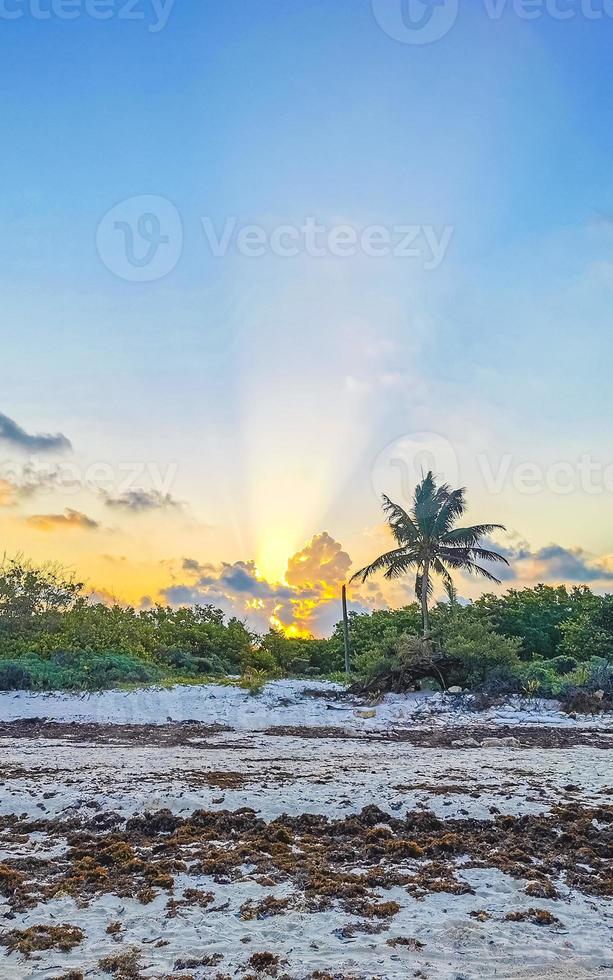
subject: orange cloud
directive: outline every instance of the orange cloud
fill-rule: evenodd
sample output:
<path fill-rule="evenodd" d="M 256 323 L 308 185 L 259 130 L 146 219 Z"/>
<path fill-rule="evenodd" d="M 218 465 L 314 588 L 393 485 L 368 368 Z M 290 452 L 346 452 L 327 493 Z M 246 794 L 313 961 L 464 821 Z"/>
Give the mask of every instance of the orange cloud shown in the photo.
<path fill-rule="evenodd" d="M 347 580 L 351 562 L 349 555 L 342 550 L 342 546 L 331 537 L 326 531 L 313 537 L 308 545 L 289 559 L 286 575 L 287 584 L 299 589 L 310 589 L 322 594 L 331 593 L 337 594 L 340 588 Z"/>
<path fill-rule="evenodd" d="M 14 505 L 16 501 L 16 488 L 12 483 L 5 479 L 0 479 L 0 507 L 10 507 Z"/>
<path fill-rule="evenodd" d="M 263 631 L 272 626 L 291 636 L 323 635 L 340 619 L 340 595 L 342 584 L 348 580 L 351 558 L 326 531 L 314 536 L 305 547 L 289 558 L 284 584 L 272 581 L 259 574 L 254 561 L 226 563 L 220 565 L 202 564 L 195 558 L 184 559 L 181 568 L 182 578 L 161 592 L 162 598 L 174 605 L 212 603 L 228 614 L 245 618 L 253 628 Z"/>
<path fill-rule="evenodd" d="M 99 523 L 81 512 L 70 508 L 66 508 L 63 514 L 55 514 L 33 515 L 25 518 L 25 523 L 36 530 L 43 532 L 63 531 L 80 529 L 81 530 L 94 530 L 99 527 Z"/>

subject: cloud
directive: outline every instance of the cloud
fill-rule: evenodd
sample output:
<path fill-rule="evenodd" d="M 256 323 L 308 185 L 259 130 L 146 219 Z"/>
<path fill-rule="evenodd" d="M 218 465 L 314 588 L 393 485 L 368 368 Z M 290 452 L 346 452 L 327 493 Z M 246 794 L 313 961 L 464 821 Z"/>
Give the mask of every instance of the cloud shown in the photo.
<path fill-rule="evenodd" d="M 26 499 L 39 494 L 49 494 L 54 492 L 75 494 L 82 487 L 82 483 L 73 470 L 53 464 L 41 468 L 29 461 L 21 465 L 17 465 L 14 460 L 3 464 L 0 470 L 0 484 L 4 486 L 6 495 L 11 492 L 14 504 L 19 499 Z"/>
<path fill-rule="evenodd" d="M 0 508 L 7 507 L 12 507 L 16 503 L 17 495 L 17 489 L 13 483 L 8 480 L 0 478 Z"/>
<path fill-rule="evenodd" d="M 36 530 L 43 532 L 61 531 L 81 529 L 82 530 L 95 530 L 99 528 L 99 523 L 83 513 L 79 511 L 67 508 L 63 514 L 50 514 L 34 515 L 24 518 L 25 523 Z"/>
<path fill-rule="evenodd" d="M 254 561 L 240 561 L 215 565 L 208 563 L 203 564 L 192 558 L 184 558 L 180 569 L 190 580 L 174 584 L 161 592 L 162 598 L 172 606 L 212 604 L 223 610 L 228 616 L 236 616 L 247 621 L 251 627 L 263 632 L 270 627 L 274 610 L 279 606 L 289 602 L 294 595 L 294 590 L 283 584 L 269 582 L 258 574 Z"/>
<path fill-rule="evenodd" d="M 136 488 L 127 491 L 116 497 L 105 494 L 105 503 L 107 507 L 134 513 L 144 513 L 159 510 L 179 510 L 183 508 L 183 504 L 172 497 L 169 493 L 163 494 L 153 489 Z"/>
<path fill-rule="evenodd" d="M 113 593 L 103 588 L 99 587 L 89 591 L 87 595 L 88 601 L 92 604 L 102 604 L 112 608 L 115 606 L 124 606 L 125 604 L 122 600 Z"/>
<path fill-rule="evenodd" d="M 273 583 L 260 576 L 254 561 L 214 564 L 202 563 L 193 557 L 183 558 L 176 582 L 161 594 L 171 605 L 214 604 L 226 613 L 246 620 L 251 628 L 263 633 L 272 626 L 294 636 L 326 636 L 341 619 L 340 593 L 343 584 L 349 580 L 352 563 L 350 556 L 335 539 L 326 532 L 314 536 L 305 547 L 289 558 L 284 583 Z M 613 581 L 613 562 L 610 567 L 604 559 L 594 559 L 580 549 L 568 549 L 556 544 L 536 550 L 518 535 L 506 534 L 502 543 L 484 540 L 484 545 L 501 553 L 512 563 L 510 568 L 493 564 L 492 571 L 507 584 L 532 584 L 538 581 L 585 583 Z M 408 575 L 392 583 L 373 580 L 349 590 L 350 610 L 366 614 L 376 608 L 398 608 L 414 601 L 414 576 Z M 465 583 L 462 575 L 456 577 L 459 589 Z"/>
<path fill-rule="evenodd" d="M 613 581 L 613 571 L 600 561 L 592 559 L 588 554 L 581 549 L 567 549 L 554 543 L 536 552 L 533 558 L 535 562 L 539 563 L 546 569 L 548 578 L 564 581 L 583 583 L 599 581 Z"/>
<path fill-rule="evenodd" d="M 274 585 L 259 575 L 254 561 L 238 561 L 234 563 L 223 562 L 218 565 L 208 563 L 202 564 L 192 558 L 184 558 L 182 564 L 182 570 L 197 576 L 197 586 L 201 588 L 221 588 L 231 593 L 259 598 L 287 598 L 293 594 L 291 588 L 278 584 Z"/>
<path fill-rule="evenodd" d="M 509 539 L 506 543 L 488 542 L 486 546 L 491 547 L 503 555 L 510 563 L 509 567 L 497 565 L 492 567 L 492 571 L 505 582 L 514 580 L 529 581 L 545 581 L 577 583 L 585 583 L 613 581 L 613 571 L 603 560 L 591 556 L 581 548 L 570 549 L 554 543 L 536 550 L 532 549 L 528 542 L 515 535 L 509 535 Z"/>
<path fill-rule="evenodd" d="M 13 420 L 0 412 L 0 440 L 25 451 L 36 452 L 61 451 L 69 450 L 73 447 L 67 437 L 60 433 L 56 434 L 44 434 L 32 435 L 28 433 Z"/>
<path fill-rule="evenodd" d="M 192 557 L 183 558 L 180 571 L 187 581 L 179 581 L 162 591 L 163 598 L 172 605 L 214 604 L 227 613 L 245 619 L 252 628 L 265 632 L 271 625 L 292 635 L 325 635 L 340 618 L 340 592 L 342 584 L 347 580 L 351 562 L 350 557 L 326 531 L 317 535 L 300 551 L 290 557 L 284 583 L 272 583 L 259 574 L 254 561 L 240 561 L 216 565 L 200 562 Z M 367 607 L 357 604 L 353 607 L 363 612 Z"/>
<path fill-rule="evenodd" d="M 239 561 L 233 564 L 223 564 L 217 577 L 213 576 L 203 576 L 200 580 L 200 585 L 211 585 L 237 595 L 245 595 L 259 600 L 282 599 L 290 599 L 293 593 L 291 589 L 281 585 L 275 585 L 258 576 L 254 561 L 244 562 Z"/>
<path fill-rule="evenodd" d="M 342 546 L 326 532 L 314 536 L 308 545 L 289 559 L 286 575 L 286 581 L 296 588 L 320 591 L 338 590 L 347 580 L 351 562 L 349 555 L 342 550 Z"/>
<path fill-rule="evenodd" d="M 352 566 L 351 557 L 327 531 L 314 536 L 306 546 L 289 558 L 284 583 L 273 583 L 260 576 L 254 561 L 214 564 L 201 562 L 193 557 L 184 557 L 178 569 L 175 582 L 162 592 L 162 598 L 172 605 L 213 604 L 228 614 L 245 620 L 251 628 L 261 633 L 272 627 L 282 630 L 289 636 L 328 636 L 341 618 L 340 592 L 343 584 L 349 580 Z M 511 567 L 493 565 L 491 570 L 502 579 L 505 585 L 532 585 L 539 581 L 576 584 L 613 581 L 613 559 L 594 558 L 580 549 L 570 549 L 554 544 L 536 550 L 517 534 L 506 533 L 501 542 L 484 540 L 484 545 L 498 551 L 511 562 Z M 409 574 L 393 582 L 374 580 L 349 588 L 349 609 L 359 613 L 370 613 L 373 609 L 398 608 L 414 601 L 414 576 Z M 457 586 L 461 590 L 476 581 L 457 574 Z M 492 587 L 481 581 L 479 592 Z"/>
<path fill-rule="evenodd" d="M 188 558 L 184 558 L 182 564 L 182 569 L 187 572 L 194 573 L 198 573 L 204 568 L 196 559 Z M 212 569 L 215 566 L 209 565 L 208 568 Z"/>

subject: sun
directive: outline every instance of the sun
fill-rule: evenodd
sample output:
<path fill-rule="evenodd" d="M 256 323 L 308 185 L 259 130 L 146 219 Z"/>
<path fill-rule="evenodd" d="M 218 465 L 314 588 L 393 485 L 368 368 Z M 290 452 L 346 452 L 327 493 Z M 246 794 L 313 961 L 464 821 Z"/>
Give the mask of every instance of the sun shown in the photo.
<path fill-rule="evenodd" d="M 270 582 L 281 583 L 285 582 L 285 576 L 289 559 L 296 549 L 288 535 L 281 533 L 268 535 L 258 548 L 256 563 L 259 574 Z"/>

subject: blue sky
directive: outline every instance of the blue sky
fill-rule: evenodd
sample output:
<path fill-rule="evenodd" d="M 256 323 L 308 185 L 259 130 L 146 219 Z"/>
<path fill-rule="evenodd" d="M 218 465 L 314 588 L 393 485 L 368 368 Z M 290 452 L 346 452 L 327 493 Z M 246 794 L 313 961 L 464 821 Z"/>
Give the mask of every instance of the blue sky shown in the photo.
<path fill-rule="evenodd" d="M 450 33 L 428 45 L 399 43 L 379 27 L 371 0 L 194 0 L 174 4 L 161 31 L 151 3 L 135 5 L 145 18 L 126 21 L 119 0 L 109 21 L 96 21 L 78 3 L 76 19 L 38 18 L 33 0 L 6 0 L 4 8 L 24 15 L 0 22 L 3 109 L 1 287 L 3 348 L 0 411 L 30 433 L 65 432 L 85 487 L 69 500 L 57 488 L 43 500 L 22 492 L 0 514 L 8 546 L 82 566 L 93 586 L 131 598 L 183 584 L 181 562 L 254 562 L 257 575 L 282 580 L 286 562 L 314 536 L 327 532 L 358 564 L 380 543 L 377 494 L 387 483 L 379 461 L 388 448 L 414 436 L 451 446 L 458 480 L 468 485 L 476 516 L 502 520 L 535 558 L 517 577 L 560 575 L 559 556 L 551 570 L 540 556 L 558 546 L 606 575 L 613 544 L 605 471 L 613 456 L 609 447 L 613 207 L 610 57 L 613 17 L 590 19 L 580 11 L 603 9 L 597 0 L 567 5 L 575 15 L 561 22 L 549 0 L 539 18 L 527 21 L 510 2 L 499 19 L 488 18 L 486 1 L 462 5 Z M 424 249 L 419 257 L 245 256 L 232 247 L 223 258 L 211 255 L 201 219 L 220 229 L 233 216 L 239 226 L 298 227 L 311 215 L 325 226 L 450 229 L 453 235 L 437 268 L 424 268 Z M 179 215 L 183 244 L 168 275 L 147 283 L 116 276 L 97 248 L 97 229 L 112 207 L 145 195 L 168 200 Z M 90 469 L 97 462 L 113 468 L 111 495 L 125 490 L 122 466 L 134 461 L 151 465 L 135 482 L 151 490 L 151 468 L 174 474 L 163 488 L 178 505 L 111 516 Z M 598 492 L 586 492 L 576 471 L 569 473 L 571 492 L 552 490 L 551 467 L 574 466 L 585 455 L 600 468 Z M 27 517 L 63 513 L 68 506 L 97 522 L 95 534 L 57 523 L 44 535 Z M 524 464 L 542 468 L 538 491 L 526 492 Z M 509 457 L 508 473 L 495 493 L 487 476 Z M 24 461 L 23 448 L 4 440 L 5 459 Z"/>

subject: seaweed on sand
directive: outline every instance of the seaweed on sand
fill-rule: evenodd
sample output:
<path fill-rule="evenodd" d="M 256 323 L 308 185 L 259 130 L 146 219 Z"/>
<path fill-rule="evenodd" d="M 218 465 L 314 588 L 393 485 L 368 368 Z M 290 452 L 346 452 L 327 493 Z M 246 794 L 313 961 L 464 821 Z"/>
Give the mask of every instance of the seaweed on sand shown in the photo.
<path fill-rule="evenodd" d="M 81 929 L 75 926 L 63 924 L 59 926 L 43 925 L 35 925 L 23 930 L 15 929 L 3 934 L 0 938 L 0 944 L 4 946 L 11 952 L 17 950 L 27 958 L 33 952 L 57 949 L 63 952 L 68 952 L 81 943 L 85 935 Z"/>
<path fill-rule="evenodd" d="M 279 914 L 299 900 L 302 911 L 318 912 L 336 907 L 362 919 L 392 918 L 396 909 L 380 892 L 401 887 L 417 900 L 430 893 L 465 894 L 473 891 L 463 876 L 465 869 L 496 869 L 524 882 L 527 895 L 555 899 L 560 884 L 592 896 L 605 897 L 613 894 L 610 860 L 613 822 L 613 807 L 584 807 L 574 803 L 555 807 L 549 813 L 518 816 L 495 815 L 493 819 L 441 819 L 428 811 L 413 810 L 400 819 L 370 805 L 357 814 L 333 820 L 319 814 L 285 815 L 268 822 L 247 807 L 234 811 L 199 810 L 183 818 L 164 810 L 128 820 L 122 827 L 106 833 L 95 819 L 80 825 L 65 821 L 16 821 L 10 831 L 21 835 L 43 831 L 68 841 L 68 851 L 52 861 L 29 861 L 26 883 L 20 867 L 4 866 L 3 884 L 9 906 L 23 901 L 22 889 L 44 900 L 68 893 L 81 904 L 105 893 L 151 901 L 160 887 L 168 892 L 167 915 L 172 918 L 190 905 L 212 910 L 215 897 L 212 891 L 176 888 L 177 875 L 209 876 L 222 885 L 248 880 L 264 887 L 291 887 L 295 894 L 244 903 L 240 911 L 244 919 Z"/>

